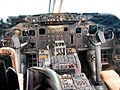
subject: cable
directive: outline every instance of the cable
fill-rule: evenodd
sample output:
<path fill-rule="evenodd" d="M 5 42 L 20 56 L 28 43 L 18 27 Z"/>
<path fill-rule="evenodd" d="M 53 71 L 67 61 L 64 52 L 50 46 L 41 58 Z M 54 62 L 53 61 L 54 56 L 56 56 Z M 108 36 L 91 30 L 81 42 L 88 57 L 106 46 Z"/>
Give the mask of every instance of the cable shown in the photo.
<path fill-rule="evenodd" d="M 49 1 L 49 5 L 48 12 L 50 13 L 51 1 L 51 0 Z"/>
<path fill-rule="evenodd" d="M 59 8 L 58 13 L 60 13 L 63 1 L 64 0 L 61 0 Z"/>
<path fill-rule="evenodd" d="M 52 14 L 54 11 L 56 0 L 53 1 L 52 10 Z"/>

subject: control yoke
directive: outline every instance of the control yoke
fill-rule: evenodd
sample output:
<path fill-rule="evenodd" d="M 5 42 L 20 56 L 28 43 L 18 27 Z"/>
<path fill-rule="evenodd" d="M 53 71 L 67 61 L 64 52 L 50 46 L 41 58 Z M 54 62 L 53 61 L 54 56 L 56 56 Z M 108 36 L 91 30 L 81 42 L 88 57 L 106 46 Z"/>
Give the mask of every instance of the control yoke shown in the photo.
<path fill-rule="evenodd" d="M 109 30 L 108 31 L 104 31 L 98 30 L 98 32 L 96 33 L 101 43 L 105 43 L 112 40 L 114 38 L 114 34 L 113 31 Z"/>
<path fill-rule="evenodd" d="M 103 44 L 113 39 L 114 38 L 114 34 L 111 30 L 105 31 L 98 30 L 95 34 L 96 39 L 95 37 L 95 39 L 97 42 L 92 41 L 92 40 L 89 34 L 87 35 L 90 41 L 95 47 L 95 57 L 96 61 L 95 59 L 96 73 L 96 83 L 99 85 L 101 85 L 102 81 L 100 77 L 100 73 L 102 68 L 101 65 L 101 44 Z"/>
<path fill-rule="evenodd" d="M 108 42 L 114 39 L 114 34 L 112 30 L 104 31 L 98 30 L 95 34 L 95 39 L 97 42 L 97 43 L 94 42 L 91 38 L 89 32 L 87 35 L 90 42 L 95 46 L 95 43 L 96 45 L 99 41 L 99 43 L 103 44 Z M 98 36 L 98 40 L 97 38 Z"/>

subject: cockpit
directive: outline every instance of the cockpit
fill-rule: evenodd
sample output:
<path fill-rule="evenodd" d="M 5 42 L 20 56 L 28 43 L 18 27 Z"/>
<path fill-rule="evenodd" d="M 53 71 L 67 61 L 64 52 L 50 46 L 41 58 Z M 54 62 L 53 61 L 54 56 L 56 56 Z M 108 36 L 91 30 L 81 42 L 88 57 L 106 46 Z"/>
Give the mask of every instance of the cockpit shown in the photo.
<path fill-rule="evenodd" d="M 0 89 L 3 90 L 109 90 L 107 89 L 114 90 L 120 90 L 120 69 L 119 71 L 120 63 L 120 29 L 119 24 L 120 20 L 116 16 L 111 14 L 97 13 L 70 13 L 66 12 L 61 14 L 61 9 L 63 0 L 61 0 L 59 5 L 58 12 L 54 13 L 55 3 L 56 5 L 56 0 L 50 0 L 49 5 L 49 13 L 45 13 L 30 15 L 20 15 L 16 17 L 12 16 L 7 19 L 9 23 L 5 23 L 1 24 L 0 29 L 3 28 L 0 34 L 1 38 L 0 39 L 0 81 Z M 1 26 L 7 26 L 4 28 Z"/>

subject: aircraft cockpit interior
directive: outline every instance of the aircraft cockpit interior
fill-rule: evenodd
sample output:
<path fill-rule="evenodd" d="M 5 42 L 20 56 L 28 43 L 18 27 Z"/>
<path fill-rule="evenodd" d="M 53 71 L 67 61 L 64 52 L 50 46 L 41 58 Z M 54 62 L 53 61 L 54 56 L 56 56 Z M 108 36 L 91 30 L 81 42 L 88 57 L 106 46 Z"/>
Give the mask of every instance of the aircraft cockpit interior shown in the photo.
<path fill-rule="evenodd" d="M 46 14 L 28 15 L 21 15 L 17 17 L 9 17 L 8 20 L 12 21 L 12 25 L 8 28 L 4 29 L 4 33 L 1 36 L 0 60 L 0 90 L 120 90 L 120 49 L 120 29 L 119 25 L 120 21 L 117 17 L 111 14 L 91 13 L 44 13 Z"/>

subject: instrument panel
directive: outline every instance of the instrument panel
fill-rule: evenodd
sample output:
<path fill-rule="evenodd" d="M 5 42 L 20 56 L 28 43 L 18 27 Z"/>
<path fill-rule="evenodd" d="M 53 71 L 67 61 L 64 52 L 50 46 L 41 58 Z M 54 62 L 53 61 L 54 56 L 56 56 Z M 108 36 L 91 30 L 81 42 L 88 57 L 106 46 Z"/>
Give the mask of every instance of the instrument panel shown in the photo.
<path fill-rule="evenodd" d="M 31 47 L 32 48 L 41 49 L 45 49 L 47 45 L 52 46 L 54 46 L 55 41 L 60 40 L 64 40 L 66 45 L 69 47 L 85 48 L 87 48 L 87 37 L 88 29 L 87 27 L 83 27 L 79 26 L 76 27 L 76 25 L 51 25 L 47 26 L 38 26 L 36 30 L 35 29 L 31 29 L 26 31 L 27 30 L 23 30 L 22 32 L 21 39 L 22 37 L 22 42 L 26 42 L 28 39 L 29 43 L 33 43 L 36 45 Z"/>
<path fill-rule="evenodd" d="M 29 43 L 31 47 L 30 48 L 29 45 L 25 49 L 29 48 L 41 49 L 45 49 L 47 45 L 53 47 L 56 40 L 64 40 L 67 47 L 71 47 L 82 48 L 88 48 L 87 41 L 87 34 L 89 30 L 89 25 L 86 24 L 87 25 L 82 24 L 81 26 L 81 23 L 84 23 L 80 21 L 84 21 L 85 24 L 85 19 L 83 16 L 81 18 L 81 14 L 75 13 L 59 13 L 61 14 L 55 13 L 49 13 L 51 14 L 47 14 L 33 15 L 35 16 L 25 18 L 25 20 L 31 24 L 33 24 L 30 26 L 34 26 L 31 28 L 31 27 L 24 30 L 22 30 L 22 36 L 21 34 L 22 42 L 26 42 L 24 41 L 29 40 L 30 43 Z M 34 42 L 34 46 L 32 46 L 33 45 Z M 84 19 L 82 19 L 83 17 Z M 30 44 L 32 43 L 32 45 Z"/>
<path fill-rule="evenodd" d="M 90 45 L 89 46 L 89 42 L 87 34 L 89 33 L 92 38 L 92 39 L 94 42 L 96 37 L 95 35 L 98 29 L 105 30 L 105 29 L 104 25 L 100 25 L 95 23 L 90 20 L 91 17 L 93 17 L 95 16 L 91 14 L 89 15 L 85 14 L 73 13 L 50 13 L 46 14 L 42 14 L 29 16 L 24 17 L 23 20 L 27 21 L 23 23 L 20 24 L 22 24 L 19 29 L 20 29 L 22 33 L 21 32 L 20 40 L 21 38 L 21 43 L 23 43 L 27 41 L 29 41 L 29 44 L 24 48 L 26 52 L 29 49 L 36 50 L 41 49 L 45 49 L 47 45 L 51 46 L 52 47 L 54 46 L 54 42 L 57 40 L 64 40 L 67 47 L 74 47 L 78 49 L 79 50 L 88 50 Z M 113 45 L 109 43 L 107 43 L 102 46 L 105 47 L 110 47 Z M 119 30 L 116 36 L 118 39 L 119 41 Z M 106 38 L 110 38 L 112 36 L 109 36 L 106 32 Z M 20 26 L 16 26 L 13 28 L 17 28 Z M 7 33 L 6 37 L 8 35 Z"/>

